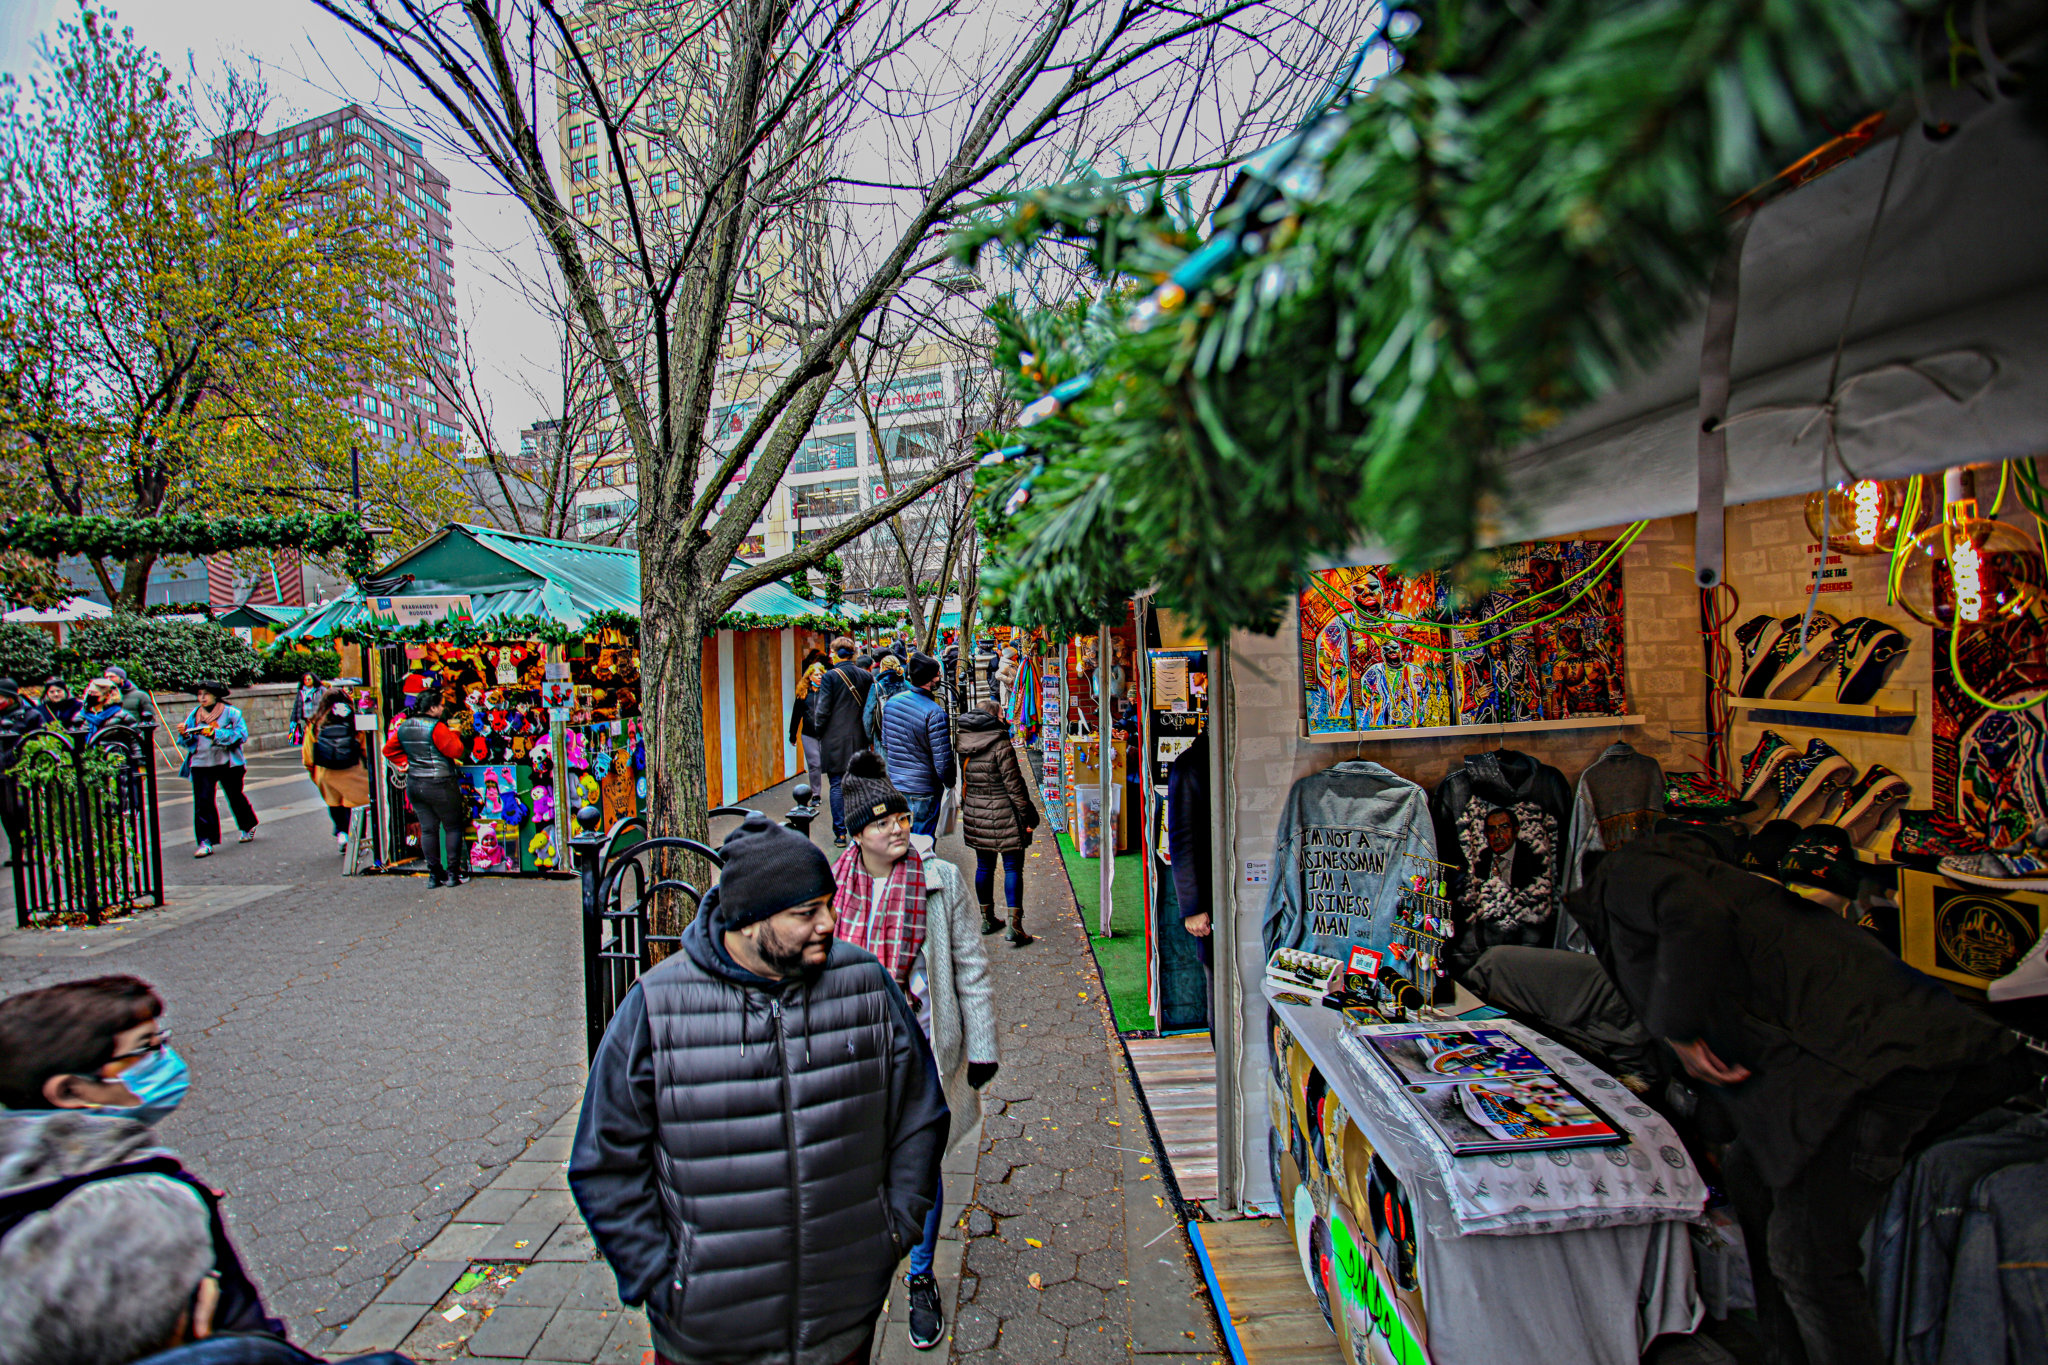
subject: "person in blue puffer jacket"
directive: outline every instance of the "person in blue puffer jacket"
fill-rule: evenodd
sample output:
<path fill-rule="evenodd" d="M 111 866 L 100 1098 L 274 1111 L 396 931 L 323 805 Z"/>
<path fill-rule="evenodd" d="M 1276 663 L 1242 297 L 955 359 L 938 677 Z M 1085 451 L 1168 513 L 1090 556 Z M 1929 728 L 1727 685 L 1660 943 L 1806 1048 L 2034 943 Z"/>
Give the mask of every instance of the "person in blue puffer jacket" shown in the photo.
<path fill-rule="evenodd" d="M 874 670 L 875 684 L 871 690 L 863 711 L 863 727 L 868 746 L 886 761 L 882 723 L 883 708 L 889 700 L 909 690 L 910 685 L 904 677 L 902 664 L 896 655 L 888 654 L 879 659 Z"/>
<path fill-rule="evenodd" d="M 914 653 L 907 664 L 909 687 L 883 707 L 882 723 L 884 754 L 890 781 L 910 803 L 913 834 L 934 835 L 941 796 L 957 779 L 948 717 L 933 694 L 941 666 L 929 655 Z"/>
<path fill-rule="evenodd" d="M 245 765 L 243 747 L 250 735 L 242 711 L 228 704 L 229 688 L 220 682 L 199 682 L 195 688 L 199 704 L 174 727 L 177 745 L 187 754 L 179 775 L 192 781 L 194 794 L 195 857 L 207 857 L 222 837 L 215 797 L 216 788 L 225 794 L 237 825 L 239 843 L 253 842 L 258 819 L 244 791 Z"/>

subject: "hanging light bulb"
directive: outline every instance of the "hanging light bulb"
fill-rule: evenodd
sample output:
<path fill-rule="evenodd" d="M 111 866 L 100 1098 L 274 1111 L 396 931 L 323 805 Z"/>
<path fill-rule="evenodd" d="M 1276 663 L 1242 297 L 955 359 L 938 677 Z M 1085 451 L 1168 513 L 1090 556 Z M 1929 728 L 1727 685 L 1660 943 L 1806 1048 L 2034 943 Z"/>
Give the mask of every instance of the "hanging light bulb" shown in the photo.
<path fill-rule="evenodd" d="M 1823 505 L 1828 547 L 1839 553 L 1869 555 L 1892 553 L 1898 532 L 1901 511 L 1905 498 L 1905 483 L 1861 479 L 1807 495 L 1804 514 L 1810 532 L 1817 541 L 1823 536 Z"/>
<path fill-rule="evenodd" d="M 1950 503 L 1947 517 L 1910 538 L 1900 574 L 1898 601 L 1917 620 L 1940 629 L 1977 628 L 2009 623 L 2028 615 L 2039 617 L 2048 607 L 2048 574 L 2033 540 L 2006 522 L 1979 517 L 1973 499 Z"/>

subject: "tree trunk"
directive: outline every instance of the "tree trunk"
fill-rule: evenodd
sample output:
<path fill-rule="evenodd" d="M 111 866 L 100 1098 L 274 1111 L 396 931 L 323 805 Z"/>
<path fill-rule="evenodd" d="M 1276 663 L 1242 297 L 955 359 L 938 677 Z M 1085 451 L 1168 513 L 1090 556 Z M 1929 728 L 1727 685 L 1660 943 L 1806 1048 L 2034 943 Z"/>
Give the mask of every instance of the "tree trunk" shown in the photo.
<path fill-rule="evenodd" d="M 656 590 L 656 564 L 643 566 L 643 591 L 651 609 L 644 612 L 640 645 L 643 712 L 649 722 L 648 829 L 649 837 L 679 837 L 708 840 L 708 796 L 704 708 L 702 590 L 687 572 Z M 696 916 L 697 897 L 669 890 L 656 896 L 651 928 L 656 935 L 677 935 Z M 713 867 L 701 857 L 678 853 L 663 857 L 656 870 L 663 880 L 676 879 L 702 892 L 716 879 Z M 656 960 L 667 956 L 668 945 L 656 945 Z"/>
<path fill-rule="evenodd" d="M 112 600 L 116 610 L 126 607 L 139 612 L 146 605 L 150 572 L 159 556 L 153 553 L 146 553 L 129 560 L 123 566 L 124 575 L 122 587 L 118 597 Z M 203 569 L 205 561 L 203 555 L 200 560 Z"/>

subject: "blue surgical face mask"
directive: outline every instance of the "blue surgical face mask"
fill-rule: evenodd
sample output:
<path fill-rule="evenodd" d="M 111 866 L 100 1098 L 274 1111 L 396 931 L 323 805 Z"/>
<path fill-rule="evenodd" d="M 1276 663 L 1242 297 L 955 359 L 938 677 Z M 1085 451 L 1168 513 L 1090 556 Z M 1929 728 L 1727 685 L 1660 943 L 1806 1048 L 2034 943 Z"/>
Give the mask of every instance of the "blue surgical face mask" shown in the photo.
<path fill-rule="evenodd" d="M 129 1118 L 147 1125 L 154 1125 L 174 1111 L 189 1089 L 190 1081 L 187 1064 L 167 1043 L 146 1060 L 115 1078 L 135 1095 L 138 1102 L 134 1107 L 100 1106 L 95 1112 L 111 1116 Z"/>

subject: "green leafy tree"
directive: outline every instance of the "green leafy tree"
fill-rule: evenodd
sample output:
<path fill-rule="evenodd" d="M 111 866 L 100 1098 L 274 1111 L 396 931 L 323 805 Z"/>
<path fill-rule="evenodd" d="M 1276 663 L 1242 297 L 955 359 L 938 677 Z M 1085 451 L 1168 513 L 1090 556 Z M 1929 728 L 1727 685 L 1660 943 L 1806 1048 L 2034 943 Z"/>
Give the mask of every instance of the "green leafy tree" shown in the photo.
<path fill-rule="evenodd" d="M 0 310 L 0 444 L 12 449 L 0 490 L 8 510 L 130 517 L 345 509 L 348 505 L 350 446 L 363 440 L 341 405 L 362 381 L 394 379 L 404 362 L 400 335 L 378 316 L 423 267 L 389 213 L 352 194 L 331 165 L 266 158 L 254 143 L 268 101 L 259 82 L 232 73 L 210 98 L 211 140 L 200 93 L 180 83 L 107 12 L 84 7 L 42 47 L 48 75 L 0 86 Z M 430 476 L 429 455 L 364 446 L 367 513 L 417 530 L 444 519 L 446 480 Z M 144 548 L 119 560 L 90 559 L 101 588 L 121 603 L 140 604 L 157 554 Z"/>

